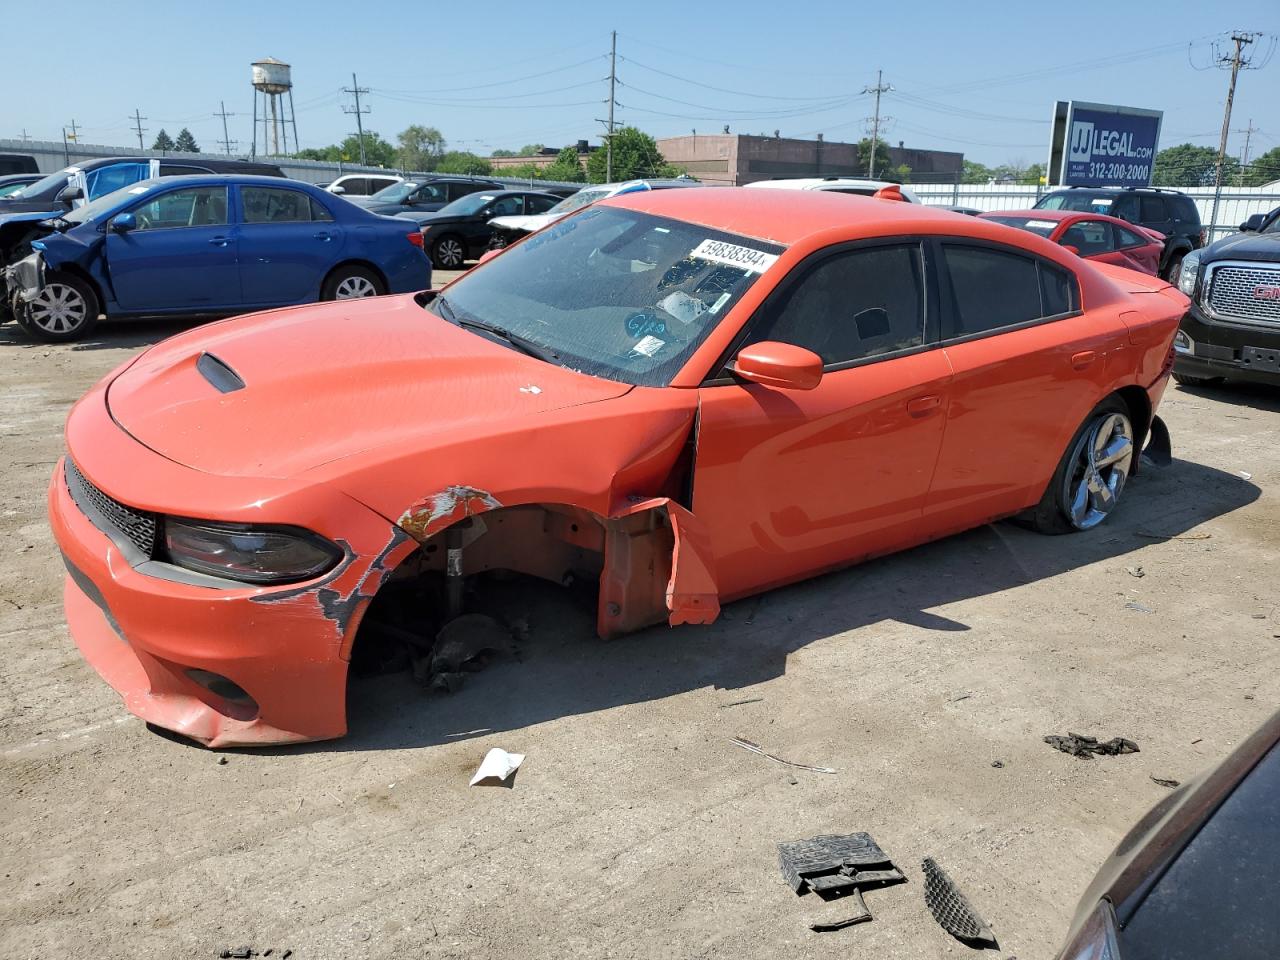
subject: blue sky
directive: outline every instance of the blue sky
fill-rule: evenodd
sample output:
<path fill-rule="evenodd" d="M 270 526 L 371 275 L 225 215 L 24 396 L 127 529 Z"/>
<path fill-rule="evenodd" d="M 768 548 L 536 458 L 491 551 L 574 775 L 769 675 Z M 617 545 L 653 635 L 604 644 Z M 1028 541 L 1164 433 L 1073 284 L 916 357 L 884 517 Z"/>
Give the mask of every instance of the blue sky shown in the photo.
<path fill-rule="evenodd" d="M 1058 16 L 1053 5 L 936 2 L 694 3 L 460 3 L 250 2 L 180 3 L 133 0 L 126 5 L 70 0 L 58 6 L 58 57 L 53 56 L 48 18 L 37 15 L 33 35 L 9 18 L 1 72 L 12 95 L 0 107 L 0 135 L 56 139 L 74 117 L 86 142 L 134 144 L 129 114 L 140 108 L 149 145 L 158 128 L 189 127 L 205 150 L 216 149 L 223 130 L 215 113 L 225 100 L 232 137 L 247 148 L 251 135 L 250 61 L 270 55 L 291 63 L 301 145 L 325 146 L 355 129 L 342 109 L 353 70 L 369 92 L 366 125 L 389 139 L 411 122 L 439 127 L 452 147 L 482 153 L 538 141 L 559 146 L 583 137 L 598 140 L 606 110 L 609 31 L 618 30 L 618 119 L 660 136 L 730 130 L 844 140 L 865 137 L 873 104 L 859 91 L 875 82 L 878 67 L 895 89 L 882 101 L 886 139 L 916 147 L 959 150 L 984 163 L 1044 160 L 1052 100 L 1080 99 L 1164 109 L 1163 147 L 1186 141 L 1216 147 L 1228 76 L 1210 67 L 1212 35 L 1232 30 L 1280 31 L 1278 0 L 1238 0 L 1229 6 L 1198 2 L 1060 4 Z M 1280 54 L 1265 69 L 1243 72 L 1236 99 L 1230 150 L 1238 152 L 1248 120 L 1253 120 L 1253 155 L 1280 145 Z M 0 8 L 35 9 L 17 0 L 0 0 Z"/>

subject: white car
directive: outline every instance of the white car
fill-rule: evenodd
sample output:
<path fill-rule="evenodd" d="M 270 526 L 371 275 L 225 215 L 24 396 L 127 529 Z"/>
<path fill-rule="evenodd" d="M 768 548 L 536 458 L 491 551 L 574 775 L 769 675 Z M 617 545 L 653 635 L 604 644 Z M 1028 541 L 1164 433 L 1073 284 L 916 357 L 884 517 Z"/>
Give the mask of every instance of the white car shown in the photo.
<path fill-rule="evenodd" d="M 569 213 L 603 199 L 631 192 L 702 185 L 691 179 L 638 179 L 625 182 L 587 186 L 561 201 L 545 213 L 532 215 L 498 217 L 487 221 L 493 230 L 490 248 L 501 248 L 556 221 Z"/>
<path fill-rule="evenodd" d="M 743 185 L 748 188 L 782 189 L 793 190 L 814 190 L 868 196 L 872 196 L 879 190 L 885 187 L 899 187 L 904 199 L 912 203 L 919 203 L 918 198 L 907 187 L 886 181 L 857 177 L 833 177 L 820 178 L 797 178 L 760 181 Z"/>
<path fill-rule="evenodd" d="M 392 173 L 380 174 L 359 173 L 340 176 L 323 188 L 329 192 L 350 197 L 360 197 L 369 196 L 387 187 L 403 181 L 404 177 Z"/>

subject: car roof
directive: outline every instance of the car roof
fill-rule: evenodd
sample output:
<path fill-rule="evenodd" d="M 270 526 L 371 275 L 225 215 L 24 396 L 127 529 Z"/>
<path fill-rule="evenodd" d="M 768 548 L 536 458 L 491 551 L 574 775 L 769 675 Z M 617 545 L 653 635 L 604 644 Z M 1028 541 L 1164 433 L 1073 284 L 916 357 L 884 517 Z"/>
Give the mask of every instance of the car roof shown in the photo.
<path fill-rule="evenodd" d="M 192 185 L 233 182 L 244 185 L 259 185 L 269 187 L 305 187 L 314 190 L 321 190 L 316 185 L 309 182 L 273 176 L 252 174 L 232 174 L 201 173 L 156 177 L 139 182 L 139 184 L 162 185 L 188 184 Z"/>
<path fill-rule="evenodd" d="M 744 185 L 753 188 L 766 188 L 800 190 L 817 190 L 828 187 L 843 185 L 869 187 L 882 187 L 891 185 L 889 181 L 859 177 L 813 177 L 809 178 L 781 178 L 770 180 L 758 181 Z"/>
<path fill-rule="evenodd" d="M 1093 219 L 1097 218 L 1112 219 L 1105 215 L 1086 211 L 1064 210 L 1044 210 L 1031 208 L 1027 209 L 984 211 L 977 216 L 983 219 L 999 217 L 1015 217 L 1019 218 L 1052 221 L 1060 221 L 1076 218 L 1086 218 Z"/>
<path fill-rule="evenodd" d="M 1187 196 L 1184 192 L 1171 188 L 1150 186 L 1138 187 L 1094 186 L 1092 187 L 1062 187 L 1046 192 L 1043 196 L 1061 193 L 1077 193 L 1082 194 L 1097 193 L 1101 194 L 1146 193 L 1152 193 Z"/>
<path fill-rule="evenodd" d="M 988 230 L 1008 229 L 945 210 L 901 201 L 814 191 L 748 190 L 705 187 L 701 189 L 637 191 L 598 201 L 603 205 L 624 207 L 790 246 L 809 236 L 846 226 L 850 238 L 877 232 L 864 228 L 889 221 L 900 225 L 903 233 L 916 229 L 961 235 L 986 235 Z"/>

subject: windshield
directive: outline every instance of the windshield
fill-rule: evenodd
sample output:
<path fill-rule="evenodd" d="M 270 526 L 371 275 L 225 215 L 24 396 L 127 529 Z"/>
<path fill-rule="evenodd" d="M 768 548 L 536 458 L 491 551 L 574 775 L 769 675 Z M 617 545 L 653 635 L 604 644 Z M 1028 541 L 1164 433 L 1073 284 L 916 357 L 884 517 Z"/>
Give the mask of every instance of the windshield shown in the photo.
<path fill-rule="evenodd" d="M 37 181 L 23 187 L 21 193 L 21 197 L 33 197 L 50 189 L 59 190 L 67 184 L 70 175 L 79 171 L 79 167 L 68 167 L 48 175 Z"/>
<path fill-rule="evenodd" d="M 0 197 L 9 197 L 7 196 L 20 197 L 23 189 L 28 184 L 16 183 L 0 185 Z"/>
<path fill-rule="evenodd" d="M 1280 210 L 1271 212 L 1269 222 L 1265 225 L 1261 232 L 1267 234 L 1280 234 Z"/>
<path fill-rule="evenodd" d="M 599 207 L 561 220 L 505 252 L 491 262 L 454 282 L 429 306 L 442 317 L 464 325 L 469 320 L 503 329 L 555 355 L 559 364 L 585 373 L 636 385 L 665 386 L 704 339 L 784 248 L 770 243 L 625 209 Z"/>
<path fill-rule="evenodd" d="M 476 213 L 487 203 L 496 198 L 494 193 L 472 193 L 445 205 L 437 212 L 443 216 L 455 215 L 460 217 Z"/>
<path fill-rule="evenodd" d="M 611 191 L 603 189 L 583 189 L 559 202 L 546 213 L 562 215 L 589 205 L 608 196 Z"/>
<path fill-rule="evenodd" d="M 369 199 L 389 203 L 401 203 L 421 184 L 409 181 L 395 183 L 372 194 Z"/>
<path fill-rule="evenodd" d="M 1107 213 L 1112 205 L 1114 198 L 1106 195 L 1092 195 L 1075 192 L 1065 193 L 1050 194 L 1034 205 L 1038 209 L 1063 210 L 1085 212 Z"/>
<path fill-rule="evenodd" d="M 1047 238 L 1059 224 L 1055 221 L 1020 216 L 989 216 L 982 218 L 1028 231 Z"/>
<path fill-rule="evenodd" d="M 140 195 L 160 184 L 161 179 L 153 179 L 132 184 L 102 196 L 81 207 L 59 215 L 58 219 L 71 224 L 79 224 L 93 221 L 112 214 L 134 196 Z"/>

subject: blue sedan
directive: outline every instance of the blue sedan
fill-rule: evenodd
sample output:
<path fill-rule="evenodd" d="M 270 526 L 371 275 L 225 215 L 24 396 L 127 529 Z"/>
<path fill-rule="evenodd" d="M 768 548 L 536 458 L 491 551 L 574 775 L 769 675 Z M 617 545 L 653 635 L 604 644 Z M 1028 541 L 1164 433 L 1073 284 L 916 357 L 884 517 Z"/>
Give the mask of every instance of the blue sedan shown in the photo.
<path fill-rule="evenodd" d="M 84 336 L 98 319 L 179 315 L 209 317 L 311 302 L 413 292 L 430 286 L 431 269 L 417 225 L 369 212 L 309 184 L 269 177 L 201 175 L 158 178 L 137 183 L 42 223 L 30 255 L 5 269 L 0 294 L 0 322 L 7 311 L 32 335 L 46 341 L 70 341 Z"/>

